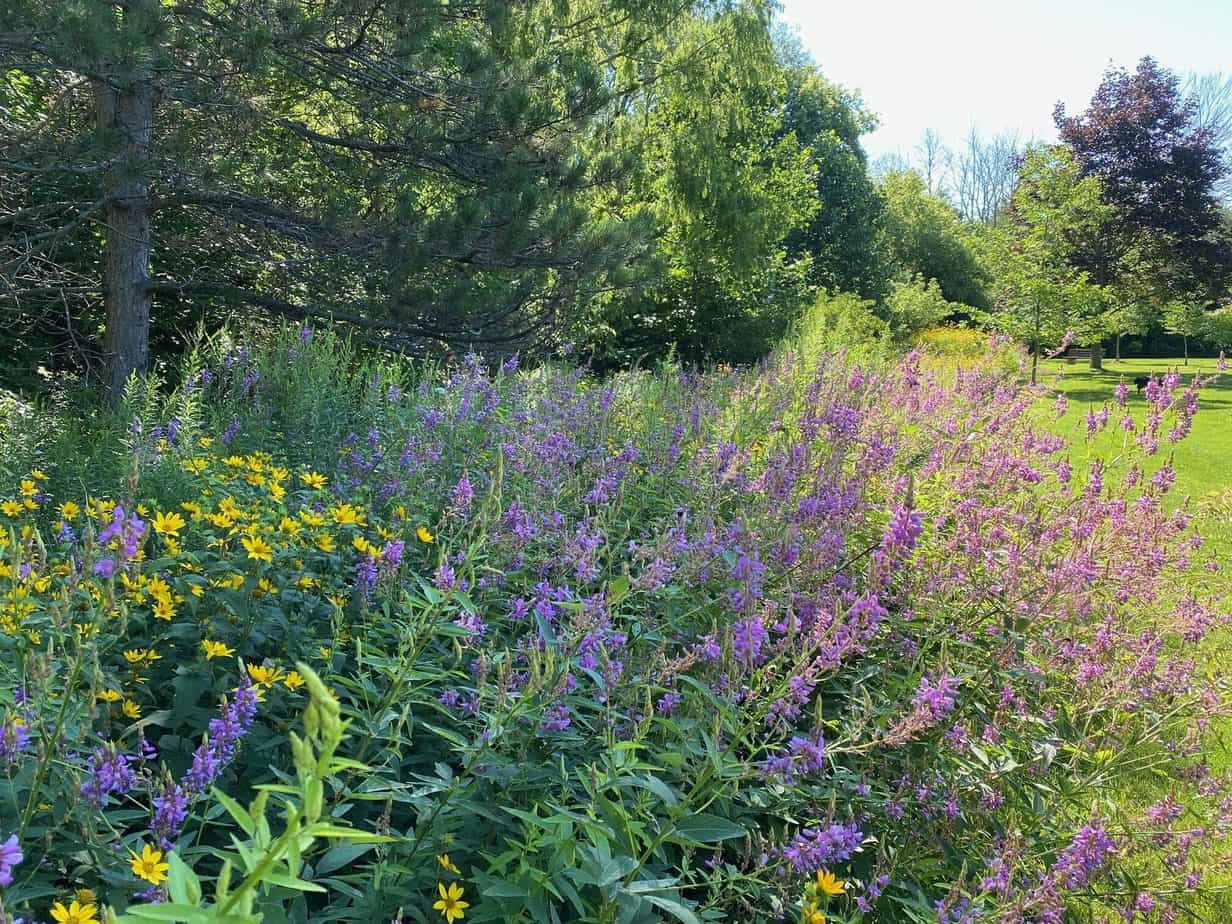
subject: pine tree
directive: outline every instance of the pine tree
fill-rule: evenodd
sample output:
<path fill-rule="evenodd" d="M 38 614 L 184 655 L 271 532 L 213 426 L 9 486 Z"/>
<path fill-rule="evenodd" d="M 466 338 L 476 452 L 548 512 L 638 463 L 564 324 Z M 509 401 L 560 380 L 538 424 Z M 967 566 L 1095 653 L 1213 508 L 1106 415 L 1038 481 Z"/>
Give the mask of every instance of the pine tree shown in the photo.
<path fill-rule="evenodd" d="M 566 305 L 612 283 L 645 245 L 645 223 L 614 218 L 593 208 L 594 196 L 632 168 L 626 151 L 585 143 L 603 133 L 660 76 L 646 53 L 708 3 L 679 0 L 453 0 L 362 0 L 325 4 L 277 0 L 187 1 L 0 0 L 0 239 L 0 300 L 22 320 L 24 336 L 88 337 L 103 327 L 101 380 L 113 397 L 150 361 L 150 337 L 174 339 L 179 328 L 214 311 L 254 310 L 345 322 L 381 344 L 416 350 L 442 345 L 508 352 L 554 332 Z"/>

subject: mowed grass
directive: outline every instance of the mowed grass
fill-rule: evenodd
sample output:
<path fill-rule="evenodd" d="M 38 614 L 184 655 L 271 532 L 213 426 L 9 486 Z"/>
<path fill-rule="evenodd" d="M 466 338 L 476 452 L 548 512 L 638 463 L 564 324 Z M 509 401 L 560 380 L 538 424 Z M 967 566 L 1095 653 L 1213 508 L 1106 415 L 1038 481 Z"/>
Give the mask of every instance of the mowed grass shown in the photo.
<path fill-rule="evenodd" d="M 1198 413 L 1189 436 L 1175 445 L 1162 440 L 1159 453 L 1147 467 L 1152 470 L 1170 457 L 1177 474 L 1172 496 L 1177 506 L 1184 504 L 1197 515 L 1209 552 L 1221 561 L 1223 572 L 1232 573 L 1232 373 L 1218 374 L 1213 359 L 1191 359 L 1187 366 L 1181 358 L 1105 361 L 1103 371 L 1090 370 L 1086 361 L 1073 364 L 1052 360 L 1041 365 L 1039 380 L 1050 392 L 1041 412 L 1051 429 L 1067 438 L 1076 478 L 1081 476 L 1089 459 L 1105 458 L 1126 443 L 1126 435 L 1120 430 L 1113 389 L 1123 377 L 1129 387 L 1129 409 L 1140 422 L 1146 401 L 1131 381 L 1137 376 L 1178 370 L 1186 384 L 1194 374 L 1216 378 L 1201 390 Z M 1189 907 L 1190 920 L 1210 923 L 1232 921 L 1232 838 L 1202 858 L 1211 872 L 1203 884 L 1211 891 Z M 1146 806 L 1171 790 L 1168 779 L 1145 773 L 1119 790 L 1113 800 L 1128 806 Z M 1204 757 L 1217 774 L 1232 766 L 1232 726 L 1226 724 L 1207 735 Z M 1206 654 L 1214 671 L 1224 671 L 1232 660 L 1232 632 L 1226 629 L 1209 636 Z M 1088 409 L 1098 410 L 1105 402 L 1114 407 L 1108 430 L 1087 441 L 1085 419 Z M 1059 390 L 1067 397 L 1067 411 L 1059 419 L 1054 417 L 1052 401 Z"/>
<path fill-rule="evenodd" d="M 1139 422 L 1142 418 L 1146 400 L 1131 381 L 1137 376 L 1179 371 L 1185 384 L 1195 375 L 1214 379 L 1200 391 L 1199 410 L 1188 437 L 1174 445 L 1161 438 L 1159 453 L 1148 463 L 1150 471 L 1170 458 L 1175 470 L 1174 503 L 1183 504 L 1203 518 L 1202 530 L 1224 563 L 1232 569 L 1232 372 L 1218 374 L 1215 359 L 1191 359 L 1187 366 L 1180 357 L 1158 359 L 1105 360 L 1103 371 L 1090 370 L 1085 360 L 1074 364 L 1058 361 L 1042 362 L 1038 380 L 1053 395 L 1060 390 L 1067 398 L 1067 412 L 1059 419 L 1052 418 L 1050 406 L 1044 411 L 1052 429 L 1068 439 L 1075 476 L 1081 476 L 1091 458 L 1106 458 L 1133 437 L 1120 431 L 1113 390 L 1123 377 L 1129 388 L 1129 408 Z M 1085 416 L 1091 408 L 1098 410 L 1105 402 L 1113 406 L 1113 415 L 1107 430 L 1088 442 L 1086 438 Z"/>

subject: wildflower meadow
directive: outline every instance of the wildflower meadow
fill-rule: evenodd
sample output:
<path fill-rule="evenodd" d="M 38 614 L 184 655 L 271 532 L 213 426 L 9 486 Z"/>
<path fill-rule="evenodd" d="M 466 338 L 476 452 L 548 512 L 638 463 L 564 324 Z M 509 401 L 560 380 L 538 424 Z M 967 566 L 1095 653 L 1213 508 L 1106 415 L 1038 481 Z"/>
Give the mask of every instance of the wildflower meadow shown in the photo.
<path fill-rule="evenodd" d="M 1178 921 L 1223 905 L 1215 872 L 1232 828 L 1231 781 L 1207 759 L 1227 715 L 1227 688 L 1206 641 L 1228 621 L 1224 576 L 1185 505 L 1173 501 L 1169 454 L 1198 412 L 1203 376 L 1151 378 L 1142 412 L 1130 412 L 1125 387 L 1087 417 L 1090 444 L 1113 448 L 1081 463 L 1051 426 L 1066 404 L 1022 383 L 1018 350 L 997 340 L 965 364 L 801 337 L 756 367 L 695 372 L 669 365 L 602 378 L 564 360 L 525 370 L 466 357 L 449 366 L 376 358 L 325 331 L 296 326 L 204 340 L 164 382 L 135 382 L 117 414 L 97 420 L 66 406 L 9 407 L 0 430 L 7 481 L 0 510 L 0 788 L 0 917 L 20 922 L 655 921 L 947 922 Z"/>

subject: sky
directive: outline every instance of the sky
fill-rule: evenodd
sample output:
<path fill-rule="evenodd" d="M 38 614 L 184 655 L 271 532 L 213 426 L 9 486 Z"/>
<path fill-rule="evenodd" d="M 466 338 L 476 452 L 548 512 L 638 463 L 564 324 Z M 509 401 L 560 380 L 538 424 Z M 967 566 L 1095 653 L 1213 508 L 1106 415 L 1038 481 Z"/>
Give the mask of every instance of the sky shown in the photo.
<path fill-rule="evenodd" d="M 974 123 L 986 135 L 1009 129 L 1043 141 L 1055 139 L 1052 110 L 1059 99 L 1071 113 L 1084 110 L 1105 68 L 1111 64 L 1131 69 L 1148 53 L 1176 73 L 1232 72 L 1232 0 L 894 0 L 781 0 L 783 18 L 798 29 L 800 39 L 829 79 L 861 92 L 868 108 L 879 116 L 880 127 L 863 141 L 871 157 L 897 151 L 908 155 L 926 129 L 937 129 L 945 143 L 956 146 Z"/>

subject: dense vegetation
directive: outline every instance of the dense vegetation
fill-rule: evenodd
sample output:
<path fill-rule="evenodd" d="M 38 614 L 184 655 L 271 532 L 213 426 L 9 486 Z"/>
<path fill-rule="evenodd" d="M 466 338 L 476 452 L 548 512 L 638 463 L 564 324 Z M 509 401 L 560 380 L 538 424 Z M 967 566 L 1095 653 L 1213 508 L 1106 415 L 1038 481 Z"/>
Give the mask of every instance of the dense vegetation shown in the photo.
<path fill-rule="evenodd" d="M 0 1 L 0 305 L 5 322 L 0 416 L 0 923 L 568 921 L 632 924 L 659 920 L 1039 924 L 1229 919 L 1229 877 L 1217 868 L 1232 835 L 1232 779 L 1220 754 L 1231 692 L 1219 662 L 1232 548 L 1225 478 L 1187 441 L 1232 348 L 1231 92 L 1216 78 L 1181 81 L 1151 59 L 1107 74 L 1085 113 L 1056 112 L 1057 145 L 971 137 L 957 156 L 928 133 L 916 163 L 869 164 L 860 139 L 877 124 L 866 101 L 828 79 L 778 23 L 770 0 Z M 1209 354 L 1188 377 L 1156 363 L 1098 368 L 1124 345 Z M 1088 347 L 1092 369 L 1057 383 L 1049 356 Z M 1179 462 L 1181 483 L 1211 491 L 1198 507 L 1177 496 Z"/>
<path fill-rule="evenodd" d="M 12 332 L 3 377 L 24 389 L 68 375 L 101 384 L 116 399 L 130 373 L 173 360 L 196 330 L 257 312 L 340 324 L 369 343 L 418 355 L 542 356 L 569 342 L 603 368 L 629 367 L 674 353 L 685 361 L 752 362 L 765 355 L 821 292 L 858 294 L 903 339 L 941 318 L 1002 329 L 1043 348 L 1073 330 L 1083 345 L 1173 334 L 1209 350 L 1228 345 L 1232 222 L 1219 197 L 1228 176 L 1228 96 L 1205 94 L 1146 58 L 1134 73 L 1110 70 L 1086 113 L 1056 113 L 1062 143 L 1049 150 L 973 136 L 948 181 L 941 166 L 949 155 L 931 135 L 920 163 L 873 177 L 860 141 L 876 122 L 862 98 L 829 81 L 779 25 L 765 0 L 539 0 L 515 3 L 364 0 L 346 3 L 5 1 L 0 7 L 0 268 L 0 302 Z"/>
<path fill-rule="evenodd" d="M 566 367 L 488 370 L 473 356 L 451 370 L 367 360 L 309 327 L 247 342 L 215 341 L 184 367 L 174 393 L 138 392 L 105 425 L 62 412 L 3 429 L 13 491 L 3 503 L 6 727 L 1 832 L 14 832 L 4 905 L 23 914 L 105 902 L 132 920 L 428 920 L 461 909 L 469 920 L 828 920 L 1059 921 L 1066 915 L 1187 907 L 1227 821 L 1227 781 L 1203 763 L 1204 729 L 1224 711 L 1225 679 L 1207 674 L 1200 642 L 1217 622 L 1219 575 L 1190 518 L 1166 504 L 1174 473 L 1151 458 L 1188 432 L 1199 383 L 1153 382 L 1141 415 L 1096 414 L 1089 432 L 1120 430 L 1114 456 L 1073 467 L 1067 445 L 1036 422 L 1034 393 L 1015 384 L 1024 360 L 1008 345 L 957 375 L 864 350 L 826 353 L 835 331 L 818 317 L 801 341 L 753 370 L 694 375 L 672 367 L 600 381 Z M 1151 769 L 1174 780 L 1147 805 L 1114 799 L 1116 782 Z"/>

